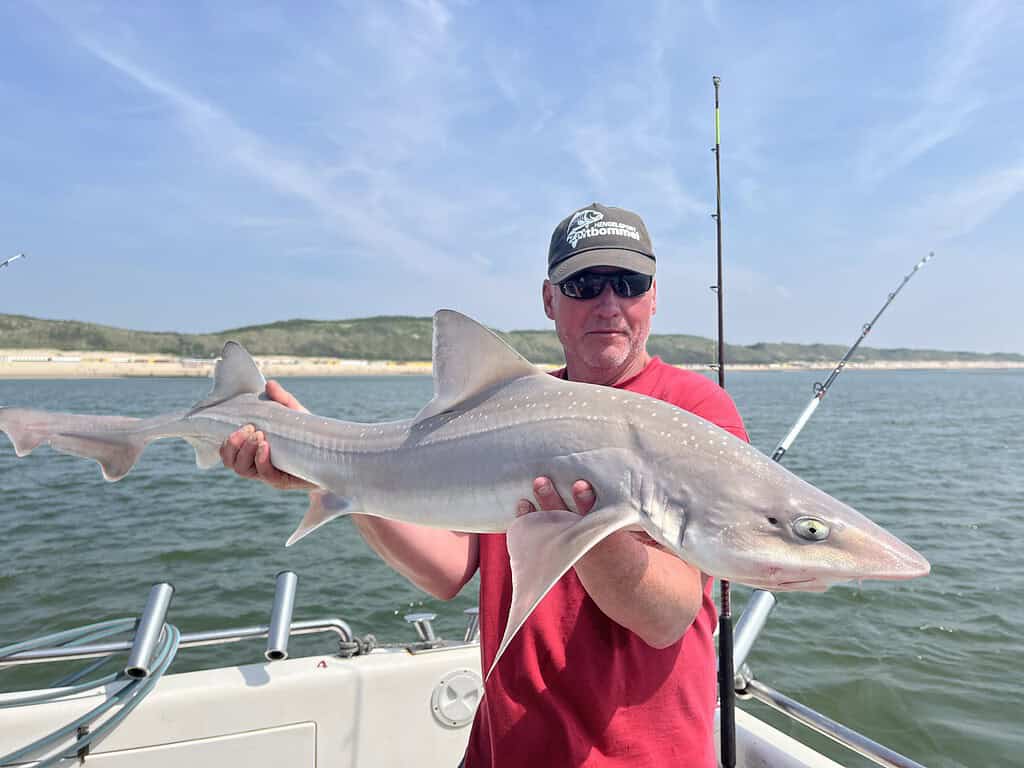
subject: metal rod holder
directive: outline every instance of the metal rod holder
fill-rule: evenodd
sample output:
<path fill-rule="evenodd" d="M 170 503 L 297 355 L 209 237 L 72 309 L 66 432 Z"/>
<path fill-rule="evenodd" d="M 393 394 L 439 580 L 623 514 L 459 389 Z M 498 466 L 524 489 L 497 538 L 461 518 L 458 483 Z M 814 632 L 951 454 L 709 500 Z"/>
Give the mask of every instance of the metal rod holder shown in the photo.
<path fill-rule="evenodd" d="M 468 643 L 475 642 L 479 639 L 480 630 L 479 629 L 479 608 L 475 606 L 470 608 L 465 609 L 464 613 L 467 617 L 467 624 L 464 635 L 464 642 Z"/>
<path fill-rule="evenodd" d="M 23 651 L 0 659 L 0 670 L 9 667 L 30 664 L 90 659 L 131 650 L 131 644 L 128 640 L 68 647 L 64 646 Z M 269 626 L 255 626 L 217 630 L 212 630 L 182 634 L 179 643 L 179 649 L 227 644 L 251 639 L 267 637 L 269 633 Z M 324 632 L 334 632 L 341 642 L 349 643 L 355 637 L 346 621 L 336 618 L 292 622 L 290 635 L 303 635 Z"/>
<path fill-rule="evenodd" d="M 776 604 L 776 599 L 773 593 L 761 590 L 756 590 L 747 604 L 742 615 L 737 623 L 734 634 L 734 643 L 733 664 L 734 674 L 742 668 L 756 640 L 760 634 Z"/>
<path fill-rule="evenodd" d="M 166 617 L 175 588 L 169 583 L 157 583 L 151 588 L 142 614 L 136 627 L 134 638 L 124 672 L 129 678 L 142 679 L 150 675 L 150 663 L 164 627 Z"/>
<path fill-rule="evenodd" d="M 277 573 L 275 592 L 266 647 L 264 655 L 268 661 L 277 661 L 287 659 L 288 655 L 288 646 L 298 578 L 295 572 L 288 570 Z"/>
<path fill-rule="evenodd" d="M 415 613 L 405 615 L 404 618 L 406 622 L 414 624 L 421 641 L 432 643 L 436 643 L 437 639 L 431 623 L 436 618 L 436 614 L 427 612 Z"/>

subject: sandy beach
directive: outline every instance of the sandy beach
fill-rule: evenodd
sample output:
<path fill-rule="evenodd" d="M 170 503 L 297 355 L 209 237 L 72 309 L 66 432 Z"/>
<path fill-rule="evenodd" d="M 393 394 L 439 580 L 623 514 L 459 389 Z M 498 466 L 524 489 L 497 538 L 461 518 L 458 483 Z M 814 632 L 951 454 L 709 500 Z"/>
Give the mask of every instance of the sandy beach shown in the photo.
<path fill-rule="evenodd" d="M 65 378 L 174 377 L 210 377 L 215 360 L 211 359 L 182 358 L 158 354 L 149 355 L 112 352 L 90 352 L 50 350 L 0 350 L 0 378 Z M 358 360 L 333 358 L 310 358 L 279 356 L 253 356 L 266 377 L 307 376 L 399 375 L 428 375 L 432 371 L 430 362 L 405 362 Z"/>
<path fill-rule="evenodd" d="M 209 377 L 213 369 L 214 360 L 176 357 L 158 354 L 147 355 L 100 351 L 88 352 L 39 349 L 35 350 L 0 350 L 0 379 L 96 378 L 145 377 Z M 431 363 L 427 361 L 404 362 L 356 359 L 275 356 L 254 356 L 258 366 L 267 378 L 297 376 L 426 375 L 431 374 Z M 1017 369 L 1024 368 L 1024 363 L 1012 362 L 916 361 L 890 362 L 865 364 L 851 363 L 848 368 L 866 370 L 952 370 Z M 798 362 L 783 364 L 761 365 L 729 365 L 730 370 L 764 370 L 769 371 L 830 370 L 832 363 Z M 707 370 L 707 366 L 679 366 L 695 370 Z"/>

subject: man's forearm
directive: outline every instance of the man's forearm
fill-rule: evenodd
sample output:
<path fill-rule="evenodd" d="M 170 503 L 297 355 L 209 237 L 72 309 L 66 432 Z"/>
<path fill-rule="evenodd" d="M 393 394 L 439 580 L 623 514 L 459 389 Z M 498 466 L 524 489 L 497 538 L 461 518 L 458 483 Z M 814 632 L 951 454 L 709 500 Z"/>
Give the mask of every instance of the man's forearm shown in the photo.
<path fill-rule="evenodd" d="M 663 648 L 677 641 L 692 623 L 701 608 L 703 593 L 703 577 L 700 572 L 671 554 L 641 542 L 630 533 L 622 531 L 611 535 L 597 545 L 576 564 L 575 569 L 585 589 L 601 610 L 610 618 L 638 635 L 652 647 Z"/>
<path fill-rule="evenodd" d="M 478 540 L 476 534 L 455 532 L 360 514 L 350 516 L 366 542 L 381 558 L 419 588 L 438 598 L 447 600 L 455 596 L 474 574 L 478 563 Z"/>

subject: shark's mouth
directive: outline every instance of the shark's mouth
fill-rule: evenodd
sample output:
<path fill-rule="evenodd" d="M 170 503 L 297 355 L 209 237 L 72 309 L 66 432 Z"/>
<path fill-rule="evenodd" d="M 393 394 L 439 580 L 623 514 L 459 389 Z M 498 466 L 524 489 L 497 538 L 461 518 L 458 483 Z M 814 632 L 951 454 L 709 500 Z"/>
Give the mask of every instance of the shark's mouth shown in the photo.
<path fill-rule="evenodd" d="M 783 580 L 785 581 L 774 581 L 735 579 L 735 583 L 742 584 L 756 589 L 760 589 L 770 591 L 824 591 L 828 586 L 827 582 L 822 582 L 814 577 L 806 577 L 806 578 Z M 809 587 L 805 585 L 818 585 L 815 587 Z"/>
<path fill-rule="evenodd" d="M 780 590 L 793 588 L 795 586 L 815 582 L 817 580 L 813 577 L 809 577 L 807 578 L 791 580 L 778 583 L 775 588 Z"/>

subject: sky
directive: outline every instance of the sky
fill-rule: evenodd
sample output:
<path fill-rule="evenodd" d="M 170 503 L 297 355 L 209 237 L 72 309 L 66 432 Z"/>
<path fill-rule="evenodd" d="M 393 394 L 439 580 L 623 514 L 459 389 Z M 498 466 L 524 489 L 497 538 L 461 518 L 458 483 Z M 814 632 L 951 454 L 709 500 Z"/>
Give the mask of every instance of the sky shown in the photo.
<path fill-rule="evenodd" d="M 658 260 L 657 333 L 715 334 L 715 273 L 713 75 L 721 76 L 721 148 L 727 341 L 850 342 L 922 256 L 936 252 L 870 334 L 869 346 L 1024 352 L 1021 232 L 1024 208 L 1024 5 L 1015 2 L 781 3 L 735 2 L 503 3 L 433 0 L 314 3 L 51 3 L 0 3 L 0 115 L 0 260 L 23 251 L 29 256 L 0 271 L 0 312 L 86 321 L 145 330 L 213 331 L 292 318 L 338 319 L 393 314 L 425 316 L 448 306 L 502 330 L 550 327 L 539 300 L 551 231 L 562 217 L 594 201 L 638 211 L 648 225 Z"/>

